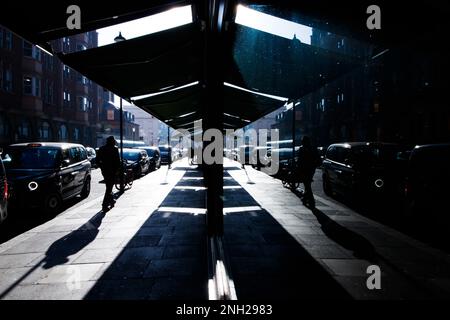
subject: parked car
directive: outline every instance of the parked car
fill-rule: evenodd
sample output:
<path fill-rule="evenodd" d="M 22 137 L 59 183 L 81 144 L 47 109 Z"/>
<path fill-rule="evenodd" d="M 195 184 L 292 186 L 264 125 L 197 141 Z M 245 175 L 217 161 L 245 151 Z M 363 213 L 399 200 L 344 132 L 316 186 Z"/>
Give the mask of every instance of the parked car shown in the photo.
<path fill-rule="evenodd" d="M 146 151 L 149 158 L 150 164 L 150 170 L 155 170 L 160 168 L 161 166 L 161 158 L 160 151 L 158 147 L 146 146 L 142 147 L 139 147 L 139 149 L 142 149 Z"/>
<path fill-rule="evenodd" d="M 407 168 L 405 189 L 406 211 L 409 216 L 424 217 L 430 220 L 445 222 L 449 223 L 448 208 L 446 202 L 447 197 L 450 195 L 450 144 L 434 144 L 430 145 L 424 145 L 416 146 L 411 152 L 409 159 Z"/>
<path fill-rule="evenodd" d="M 169 160 L 171 162 L 173 162 L 172 156 L 172 149 L 170 146 L 164 145 L 159 147 L 161 159 L 161 164 L 169 164 Z"/>
<path fill-rule="evenodd" d="M 404 179 L 406 164 L 405 159 L 400 156 L 407 148 L 396 144 L 361 142 L 354 143 L 345 143 L 333 144 L 328 147 L 323 161 L 322 168 L 323 187 L 324 191 L 328 196 L 337 193 L 355 200 L 360 200 L 362 196 L 395 196 L 398 198 L 401 194 L 402 182 Z"/>
<path fill-rule="evenodd" d="M 317 152 L 320 158 L 320 168 L 322 165 L 322 163 L 325 157 L 326 152 L 327 148 L 322 146 L 321 147 L 317 147 Z"/>
<path fill-rule="evenodd" d="M 295 164 L 298 160 L 298 156 L 299 146 L 295 146 L 295 159 L 293 156 L 293 151 L 292 147 L 287 147 L 281 148 L 271 149 L 270 164 L 272 166 L 276 166 L 279 168 L 278 172 L 285 170 L 292 166 L 293 159 L 295 162 Z"/>
<path fill-rule="evenodd" d="M 144 141 L 123 140 L 122 140 L 123 142 L 123 148 L 137 148 L 141 146 L 145 146 L 146 145 Z M 121 143 L 120 138 L 116 137 L 117 144 L 120 149 L 120 147 Z"/>
<path fill-rule="evenodd" d="M 259 147 L 254 147 L 252 150 L 251 156 L 252 158 L 251 163 L 252 167 L 259 169 L 266 166 L 270 164 L 271 148 L 268 146 L 257 146 Z"/>
<path fill-rule="evenodd" d="M 0 223 L 1 223 L 7 218 L 8 212 L 8 196 L 9 198 L 8 189 L 8 183 L 4 167 L 3 162 L 0 157 Z M 0 154 L 2 153 L 0 150 Z"/>
<path fill-rule="evenodd" d="M 142 149 L 123 148 L 123 159 L 127 162 L 127 166 L 132 168 L 135 177 L 138 178 L 144 174 L 148 173 L 150 166 L 150 161 L 146 151 Z"/>
<path fill-rule="evenodd" d="M 224 157 L 231 159 L 233 159 L 232 150 L 233 149 L 225 148 L 224 148 L 223 152 Z"/>
<path fill-rule="evenodd" d="M 231 157 L 231 159 L 235 161 L 239 161 L 239 148 L 235 148 L 231 149 L 230 153 Z"/>
<path fill-rule="evenodd" d="M 91 164 L 91 168 L 95 168 L 97 167 L 96 160 L 96 153 L 95 149 L 90 147 L 86 147 L 87 154 L 88 160 L 89 160 Z"/>
<path fill-rule="evenodd" d="M 27 143 L 10 145 L 3 153 L 3 160 L 9 181 L 10 205 L 14 207 L 30 206 L 43 208 L 48 213 L 55 213 L 59 212 L 64 201 L 79 195 L 85 199 L 89 194 L 91 185 L 91 165 L 87 157 L 87 152 L 84 146 L 76 144 L 45 142 Z"/>

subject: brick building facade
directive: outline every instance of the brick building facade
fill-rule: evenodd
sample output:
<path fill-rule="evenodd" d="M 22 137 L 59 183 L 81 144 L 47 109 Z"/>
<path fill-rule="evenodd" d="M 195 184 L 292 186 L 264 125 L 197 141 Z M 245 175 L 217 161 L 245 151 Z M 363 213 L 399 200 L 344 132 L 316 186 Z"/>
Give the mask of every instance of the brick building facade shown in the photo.
<path fill-rule="evenodd" d="M 87 146 L 98 146 L 98 136 L 106 134 L 103 130 L 109 126 L 104 123 L 114 126 L 118 125 L 118 116 L 112 122 L 105 117 L 105 110 L 109 105 L 105 96 L 109 96 L 104 89 L 63 64 L 56 56 L 52 56 L 0 26 L 0 145 L 4 146 L 12 143 L 34 141 L 63 141 L 81 143 Z M 72 52 L 97 47 L 98 43 L 98 36 L 95 31 L 69 37 L 54 41 L 51 45 L 59 52 Z M 126 128 L 133 127 L 139 132 L 138 126 L 133 123 L 133 116 L 125 113 Z M 126 138 L 132 138 L 132 134 L 127 133 Z"/>

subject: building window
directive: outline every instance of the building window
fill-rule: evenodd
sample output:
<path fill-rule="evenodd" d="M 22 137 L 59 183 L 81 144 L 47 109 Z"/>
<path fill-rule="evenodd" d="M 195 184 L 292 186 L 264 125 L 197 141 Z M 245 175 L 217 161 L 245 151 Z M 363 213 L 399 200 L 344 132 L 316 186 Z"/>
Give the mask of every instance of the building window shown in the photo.
<path fill-rule="evenodd" d="M 68 66 L 64 65 L 63 70 L 63 74 L 64 78 L 69 78 L 70 76 L 70 68 Z"/>
<path fill-rule="evenodd" d="M 13 90 L 13 75 L 11 67 L 9 66 L 10 67 L 4 70 L 3 83 L 3 89 L 8 92 L 12 92 Z"/>
<path fill-rule="evenodd" d="M 31 57 L 32 55 L 32 46 L 29 42 L 25 41 L 23 41 L 23 54 L 28 57 Z"/>
<path fill-rule="evenodd" d="M 27 76 L 23 76 L 23 93 L 26 95 L 31 95 L 36 97 L 40 97 L 41 96 L 40 87 L 40 79 L 36 77 Z"/>
<path fill-rule="evenodd" d="M 88 108 L 88 99 L 85 97 L 78 97 L 78 105 L 80 109 L 81 110 L 86 111 Z"/>
<path fill-rule="evenodd" d="M 4 47 L 9 50 L 12 50 L 13 45 L 13 41 L 12 34 L 10 31 L 5 31 L 5 40 Z"/>
<path fill-rule="evenodd" d="M 66 37 L 64 37 L 63 40 L 63 51 L 68 50 L 66 51 L 70 51 L 70 38 Z"/>
<path fill-rule="evenodd" d="M 41 61 L 41 51 L 35 46 L 28 42 L 24 40 L 23 43 L 23 52 L 24 56 L 33 58 L 38 61 Z"/>
<path fill-rule="evenodd" d="M 85 85 L 88 83 L 87 78 L 84 76 L 78 73 L 77 78 L 77 82 L 82 84 Z"/>
<path fill-rule="evenodd" d="M 4 137 L 8 137 L 9 135 L 9 125 L 7 120 L 5 116 L 4 115 L 0 115 L 0 136 Z"/>
<path fill-rule="evenodd" d="M 0 60 L 0 89 L 4 89 L 3 90 L 8 92 L 12 92 L 12 71 L 11 66 L 4 63 Z"/>
<path fill-rule="evenodd" d="M 50 71 L 54 71 L 54 61 L 52 56 L 48 55 L 44 55 L 44 66 L 46 70 Z"/>
<path fill-rule="evenodd" d="M 39 136 L 40 140 L 44 141 L 48 141 L 51 140 L 51 131 L 50 126 L 48 122 L 44 121 L 41 125 L 39 131 Z"/>
<path fill-rule="evenodd" d="M 30 137 L 31 133 L 31 129 L 30 124 L 27 120 L 22 120 L 18 126 L 17 125 L 16 136 L 16 140 L 25 139 L 31 138 Z"/>
<path fill-rule="evenodd" d="M 69 102 L 71 101 L 71 97 L 70 93 L 69 93 L 65 91 L 64 94 L 64 100 Z"/>
<path fill-rule="evenodd" d="M 71 98 L 71 94 L 69 92 L 65 91 L 63 93 L 63 101 L 65 106 L 70 106 Z"/>
<path fill-rule="evenodd" d="M 73 134 L 73 138 L 75 142 L 76 141 L 78 142 L 80 139 L 80 132 L 79 128 L 74 128 Z"/>
<path fill-rule="evenodd" d="M 59 139 L 62 141 L 67 141 L 68 139 L 68 131 L 66 125 L 62 124 L 59 129 L 58 136 L 59 134 Z"/>

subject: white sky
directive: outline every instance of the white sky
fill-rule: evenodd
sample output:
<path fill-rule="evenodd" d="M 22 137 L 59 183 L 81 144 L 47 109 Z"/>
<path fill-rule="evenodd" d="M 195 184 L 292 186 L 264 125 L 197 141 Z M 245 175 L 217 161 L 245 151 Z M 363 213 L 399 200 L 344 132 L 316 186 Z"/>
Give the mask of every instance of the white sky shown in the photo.
<path fill-rule="evenodd" d="M 238 6 L 235 23 L 239 24 L 266 32 L 289 39 L 293 39 L 294 35 L 303 43 L 311 45 L 312 28 L 307 26 L 296 23 L 270 15 L 239 5 Z"/>
<path fill-rule="evenodd" d="M 190 5 L 187 6 L 174 8 L 164 12 L 139 19 L 100 29 L 97 30 L 99 46 L 102 46 L 114 43 L 114 39 L 121 32 L 123 37 L 128 40 L 134 38 L 180 26 L 192 22 L 192 10 Z"/>
<path fill-rule="evenodd" d="M 99 46 L 103 46 L 109 44 L 114 43 L 114 39 L 121 32 L 126 40 L 165 30 L 193 22 L 192 17 L 192 9 L 189 4 L 188 6 L 174 8 L 164 12 L 139 19 L 100 29 L 97 30 L 99 37 Z M 238 8 L 235 22 L 242 25 L 283 37 L 289 39 L 293 39 L 294 35 L 303 43 L 307 44 L 311 43 L 312 28 L 307 26 L 296 23 L 270 15 L 239 5 Z"/>

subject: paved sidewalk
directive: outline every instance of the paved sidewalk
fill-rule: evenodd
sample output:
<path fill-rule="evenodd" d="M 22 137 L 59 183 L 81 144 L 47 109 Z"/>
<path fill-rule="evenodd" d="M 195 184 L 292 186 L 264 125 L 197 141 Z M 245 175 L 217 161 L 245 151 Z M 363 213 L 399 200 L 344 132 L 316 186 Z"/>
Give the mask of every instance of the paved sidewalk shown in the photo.
<path fill-rule="evenodd" d="M 263 269 L 259 263 L 262 257 L 255 252 L 264 252 L 267 257 L 261 262 L 265 263 L 281 252 L 272 249 L 269 245 L 285 242 L 282 250 L 289 248 L 286 244 L 294 238 L 301 248 L 294 246 L 297 253 L 305 251 L 338 283 L 355 299 L 413 299 L 450 298 L 450 255 L 431 248 L 396 231 L 361 216 L 344 206 L 316 195 L 316 209 L 312 211 L 304 206 L 298 196 L 282 186 L 280 181 L 247 166 L 246 171 L 240 170 L 231 162 L 227 162 L 224 171 L 239 185 L 246 191 L 228 199 L 235 204 L 242 204 L 248 199 L 258 210 L 248 211 L 245 228 L 238 219 L 240 225 L 253 239 L 252 243 L 247 242 L 242 246 L 228 246 L 229 254 L 236 263 L 233 264 L 233 276 L 247 272 L 247 265 L 238 263 L 238 261 L 245 261 L 249 264 L 260 266 L 259 270 Z M 366 272 L 369 265 L 378 265 L 381 270 L 381 290 L 368 290 L 366 283 L 368 276 Z M 252 292 L 261 292 L 268 282 L 253 283 Z M 303 292 L 305 286 L 298 286 L 298 296 L 308 296 L 308 292 Z M 233 232 L 237 227 L 229 223 L 226 227 L 225 233 Z M 266 225 L 251 216 L 267 217 Z M 233 221 L 234 217 L 226 217 L 226 222 Z M 310 278 L 323 275 L 310 273 Z M 311 280 L 322 286 L 318 278 Z M 239 286 L 237 282 L 236 289 L 239 297 Z M 277 294 L 284 294 L 283 290 L 278 290 Z M 285 281 L 284 285 L 290 286 L 290 282 Z M 293 256 L 295 251 L 289 250 Z M 299 267 L 297 272 L 303 272 Z M 258 272 L 263 276 L 264 272 Z"/>
<path fill-rule="evenodd" d="M 94 199 L 83 206 L 60 216 L 0 246 L 0 294 L 2 299 L 207 299 L 206 241 L 205 224 L 204 191 L 201 187 L 201 172 L 188 168 L 178 161 L 167 174 L 167 166 L 134 182 L 133 187 L 118 199 L 115 207 L 105 214 L 101 212 L 101 198 Z M 197 188 L 191 188 L 191 180 L 196 184 Z"/>
<path fill-rule="evenodd" d="M 83 204 L 7 242 L 0 245 L 0 299 L 208 299 L 208 286 L 205 190 L 201 172 L 184 161 L 176 162 L 170 171 L 165 167 L 136 181 L 131 189 L 119 198 L 115 207 L 105 215 L 100 211 L 102 197 L 90 199 Z M 224 169 L 224 242 L 229 270 L 239 299 L 421 299 L 450 297 L 450 260 L 448 255 L 432 249 L 397 232 L 363 217 L 337 202 L 316 195 L 317 209 L 312 211 L 303 206 L 298 196 L 282 186 L 280 181 L 248 167 L 244 171 L 233 162 L 227 160 Z M 376 264 L 382 269 L 381 290 L 367 290 L 367 266 Z"/>

